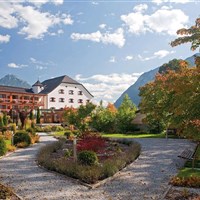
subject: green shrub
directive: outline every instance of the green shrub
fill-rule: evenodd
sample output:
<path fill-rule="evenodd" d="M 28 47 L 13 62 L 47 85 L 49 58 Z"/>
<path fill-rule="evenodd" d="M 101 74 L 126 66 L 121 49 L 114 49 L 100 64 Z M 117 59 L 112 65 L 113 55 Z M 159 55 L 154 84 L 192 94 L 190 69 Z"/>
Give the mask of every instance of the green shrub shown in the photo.
<path fill-rule="evenodd" d="M 43 132 L 43 129 L 39 126 L 35 126 L 35 128 L 34 128 L 36 132 Z"/>
<path fill-rule="evenodd" d="M 14 134 L 15 132 L 16 134 L 16 125 L 17 124 L 14 123 L 10 124 L 10 127 Z"/>
<path fill-rule="evenodd" d="M 71 138 L 69 137 L 72 136 L 72 131 L 68 130 L 66 132 L 65 130 L 64 137 L 65 135 L 67 139 Z"/>
<path fill-rule="evenodd" d="M 74 136 L 79 137 L 81 136 L 80 131 L 76 130 L 73 130 L 72 133 Z"/>
<path fill-rule="evenodd" d="M 31 144 L 31 138 L 28 133 L 24 131 L 19 131 L 21 132 L 18 132 L 15 134 L 13 139 L 14 145 L 17 145 L 19 143 L 26 143 L 27 145 L 27 146 Z"/>
<path fill-rule="evenodd" d="M 33 136 L 37 135 L 36 134 L 35 130 L 32 128 L 30 127 L 25 130 Z"/>
<path fill-rule="evenodd" d="M 6 144 L 6 143 L 3 138 L 0 137 L 0 156 L 1 156 L 5 155 L 7 151 Z"/>
<path fill-rule="evenodd" d="M 51 130 L 54 132 L 57 131 L 63 131 L 65 129 L 61 126 L 52 126 Z"/>
<path fill-rule="evenodd" d="M 118 169 L 115 165 L 114 161 L 110 159 L 111 160 L 106 160 L 103 164 L 102 170 L 103 178 L 106 178 L 114 175 L 118 170 Z"/>
<path fill-rule="evenodd" d="M 89 166 L 94 165 L 97 163 L 98 163 L 98 159 L 96 153 L 92 151 L 90 151 L 84 150 L 86 151 L 81 151 L 78 155 L 78 160 L 81 164 L 86 165 L 91 165 Z"/>
<path fill-rule="evenodd" d="M 68 149 L 66 149 L 64 155 L 66 156 L 64 157 L 69 157 L 73 155 L 73 154 L 72 150 Z"/>
<path fill-rule="evenodd" d="M 52 126 L 48 125 L 49 126 L 45 126 L 43 129 L 43 132 L 51 132 L 52 130 Z"/>
<path fill-rule="evenodd" d="M 123 147 L 121 152 L 114 155 L 109 155 L 107 159 L 103 158 L 103 159 L 99 158 L 101 164 L 93 164 L 98 162 L 94 160 L 96 159 L 96 154 L 89 151 L 89 157 L 88 155 L 88 151 L 85 152 L 83 151 L 78 154 L 78 162 L 74 162 L 70 154 L 72 154 L 72 149 L 63 149 L 65 146 L 65 141 L 59 141 L 41 148 L 37 159 L 39 164 L 46 168 L 50 170 L 56 171 L 60 173 L 71 177 L 76 178 L 87 183 L 95 183 L 99 180 L 109 177 L 113 175 L 135 159 L 139 155 L 140 151 L 140 145 L 134 141 L 130 146 L 125 147 L 125 151 Z M 65 150 L 63 155 L 60 157 L 54 156 L 54 152 L 62 152 L 59 150 Z M 91 153 L 95 155 L 92 161 L 93 165 L 88 165 L 91 161 Z M 84 154 L 80 160 L 81 154 Z M 83 158 L 83 162 L 79 161 Z M 84 161 L 87 164 L 83 164 Z"/>

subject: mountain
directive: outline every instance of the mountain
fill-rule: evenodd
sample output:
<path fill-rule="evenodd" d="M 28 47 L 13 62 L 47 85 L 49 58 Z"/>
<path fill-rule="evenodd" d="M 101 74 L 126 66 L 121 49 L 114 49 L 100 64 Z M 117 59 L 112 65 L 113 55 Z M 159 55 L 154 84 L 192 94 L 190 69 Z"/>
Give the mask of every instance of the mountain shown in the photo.
<path fill-rule="evenodd" d="M 119 107 L 122 101 L 125 94 L 128 94 L 132 101 L 137 105 L 139 105 L 140 100 L 139 93 L 139 88 L 149 82 L 154 80 L 155 76 L 159 69 L 159 67 L 156 68 L 150 71 L 143 73 L 133 85 L 132 85 L 124 92 L 122 94 L 116 101 L 114 104 L 117 107 Z M 200 56 L 200 53 L 198 53 L 184 60 L 188 61 L 188 62 L 190 66 L 194 66 L 195 64 L 195 56 Z"/>
<path fill-rule="evenodd" d="M 31 88 L 31 85 L 27 83 L 27 82 L 20 79 L 14 75 L 10 74 L 7 75 L 0 79 L 0 85 L 11 86 L 20 87 L 27 88 Z"/>

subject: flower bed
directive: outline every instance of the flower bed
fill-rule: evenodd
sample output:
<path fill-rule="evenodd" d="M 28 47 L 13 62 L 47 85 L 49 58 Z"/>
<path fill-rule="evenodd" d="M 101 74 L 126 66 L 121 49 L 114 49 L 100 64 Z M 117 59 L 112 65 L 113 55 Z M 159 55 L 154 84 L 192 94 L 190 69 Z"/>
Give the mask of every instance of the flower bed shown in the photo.
<path fill-rule="evenodd" d="M 97 137 L 98 143 L 97 140 L 95 144 L 100 143 L 100 148 L 94 148 L 92 152 L 96 152 L 98 162 L 93 165 L 85 165 L 79 162 L 74 160 L 73 153 L 73 146 L 71 141 L 62 140 L 46 146 L 41 149 L 38 155 L 38 164 L 50 170 L 56 171 L 60 173 L 80 180 L 87 183 L 92 184 L 111 176 L 112 176 L 117 172 L 135 160 L 139 156 L 140 152 L 140 145 L 135 142 L 111 141 L 103 139 Z M 92 151 L 89 149 L 85 148 L 85 146 L 94 147 L 90 142 L 96 138 L 90 138 L 91 140 L 87 140 L 84 139 L 77 143 L 78 154 L 86 150 Z M 89 145 L 85 145 L 84 140 L 87 144 L 87 141 Z"/>

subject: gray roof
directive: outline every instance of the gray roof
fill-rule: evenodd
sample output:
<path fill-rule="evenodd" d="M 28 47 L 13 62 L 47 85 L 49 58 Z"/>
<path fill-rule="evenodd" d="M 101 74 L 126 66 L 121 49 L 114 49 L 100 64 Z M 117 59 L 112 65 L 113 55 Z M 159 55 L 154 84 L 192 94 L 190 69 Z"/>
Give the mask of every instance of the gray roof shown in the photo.
<path fill-rule="evenodd" d="M 43 90 L 39 93 L 43 94 L 47 94 L 54 90 L 54 89 L 62 83 L 75 84 L 82 85 L 91 96 L 94 96 L 90 94 L 90 93 L 83 85 L 69 77 L 65 75 L 63 76 L 62 76 L 46 80 L 42 82 L 43 87 L 44 85 L 44 90 Z"/>
<path fill-rule="evenodd" d="M 32 85 L 33 86 L 43 86 L 39 80 L 37 82 Z"/>
<path fill-rule="evenodd" d="M 5 92 L 20 93 L 29 93 L 34 94 L 32 90 L 33 89 L 25 88 L 18 87 L 8 86 L 0 85 L 0 90 L 1 92 Z"/>

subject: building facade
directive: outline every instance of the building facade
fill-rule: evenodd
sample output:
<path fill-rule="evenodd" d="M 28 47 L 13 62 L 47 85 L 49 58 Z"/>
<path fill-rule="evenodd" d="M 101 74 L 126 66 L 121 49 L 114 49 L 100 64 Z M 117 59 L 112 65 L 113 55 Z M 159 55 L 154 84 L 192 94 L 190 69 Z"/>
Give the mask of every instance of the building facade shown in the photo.
<path fill-rule="evenodd" d="M 5 86 L 0 86 L 0 111 L 8 111 L 11 109 L 16 110 L 25 109 L 23 108 L 31 109 L 35 109 L 39 107 L 41 109 L 62 109 L 66 107 L 70 107 L 77 108 L 81 105 L 84 105 L 91 100 L 93 96 L 90 93 L 84 86 L 76 81 L 65 75 L 66 76 L 62 76 L 46 80 L 41 83 L 38 80 L 30 89 L 24 88 Z"/>

